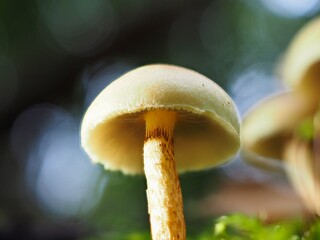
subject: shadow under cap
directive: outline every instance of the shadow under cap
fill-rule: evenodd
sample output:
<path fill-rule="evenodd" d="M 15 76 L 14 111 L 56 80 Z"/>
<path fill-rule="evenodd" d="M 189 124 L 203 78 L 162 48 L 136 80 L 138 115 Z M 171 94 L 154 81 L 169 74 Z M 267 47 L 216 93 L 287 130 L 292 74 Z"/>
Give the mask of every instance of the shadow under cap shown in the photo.
<path fill-rule="evenodd" d="M 239 121 L 235 105 L 229 96 L 214 82 L 200 74 L 188 69 L 170 65 L 157 64 L 144 66 L 129 72 L 116 80 L 103 90 L 90 106 L 87 111 L 82 122 L 81 135 L 82 145 L 93 161 L 102 163 L 106 169 L 119 170 L 130 174 L 143 173 L 143 148 L 145 132 L 145 124 L 143 116 L 146 111 L 157 109 L 173 110 L 177 112 L 177 119 L 174 132 L 175 156 L 178 171 L 197 170 L 217 165 L 231 158 L 237 151 L 240 145 L 239 134 Z"/>

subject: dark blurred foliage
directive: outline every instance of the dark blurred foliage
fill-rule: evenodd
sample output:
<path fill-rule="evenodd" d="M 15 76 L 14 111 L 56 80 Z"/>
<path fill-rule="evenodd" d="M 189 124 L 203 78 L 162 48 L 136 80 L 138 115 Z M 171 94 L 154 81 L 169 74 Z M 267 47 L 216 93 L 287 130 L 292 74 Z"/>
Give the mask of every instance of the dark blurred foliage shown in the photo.
<path fill-rule="evenodd" d="M 137 0 L 56 0 L 32 0 L 26 1 L 0 0 L 0 9 L 0 239 L 75 239 L 101 235 L 109 239 L 114 235 L 125 234 L 135 231 L 148 232 L 148 219 L 145 192 L 145 179 L 141 176 L 125 176 L 120 173 L 105 172 L 100 166 L 92 165 L 79 146 L 78 132 L 82 116 L 90 102 L 104 87 L 119 75 L 137 66 L 152 63 L 169 63 L 184 66 L 195 70 L 216 81 L 233 97 L 242 116 L 251 105 L 264 96 L 279 90 L 280 86 L 273 71 L 288 43 L 296 31 L 309 19 L 319 13 L 319 0 L 310 0 L 303 6 L 296 0 L 277 1 L 225 0 L 167 0 L 159 1 Z M 236 160 L 234 164 L 221 168 L 181 175 L 188 233 L 195 233 L 207 227 L 213 216 L 202 216 L 197 211 L 197 203 L 210 193 L 217 192 L 229 178 L 235 181 L 257 181 L 266 183 L 277 181 L 286 186 L 286 180 L 278 175 L 261 173 L 246 166 Z"/>

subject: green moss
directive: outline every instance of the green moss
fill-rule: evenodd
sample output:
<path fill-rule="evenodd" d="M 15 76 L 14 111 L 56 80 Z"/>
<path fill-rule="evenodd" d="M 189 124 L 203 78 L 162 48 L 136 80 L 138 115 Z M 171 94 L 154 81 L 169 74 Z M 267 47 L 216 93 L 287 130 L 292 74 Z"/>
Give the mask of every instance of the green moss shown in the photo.
<path fill-rule="evenodd" d="M 315 240 L 320 239 L 320 219 L 316 220 L 312 224 L 307 226 L 299 220 L 290 220 L 269 224 L 265 224 L 259 218 L 251 217 L 241 214 L 233 214 L 231 215 L 218 217 L 210 227 L 197 234 L 192 235 L 188 234 L 187 240 L 264 240 L 268 239 L 277 240 Z M 150 240 L 150 232 L 145 231 L 143 232 L 133 232 L 129 234 L 112 234 L 114 235 L 107 234 L 96 236 L 95 237 L 91 236 L 81 240 L 103 240 L 107 239 L 120 240 Z"/>
<path fill-rule="evenodd" d="M 306 119 L 302 122 L 300 124 L 297 128 L 296 131 L 298 135 L 299 136 L 303 139 L 307 140 L 311 140 L 314 136 L 314 126 L 313 119 L 311 118 L 307 118 L 309 119 Z"/>
<path fill-rule="evenodd" d="M 313 224 L 311 226 L 308 231 L 306 231 L 303 235 L 302 240 L 313 240 L 320 239 L 320 220 L 317 221 Z"/>
<path fill-rule="evenodd" d="M 244 215 L 240 214 L 235 214 L 233 215 L 220 217 L 217 221 L 214 226 L 214 237 L 211 239 L 221 239 L 240 240 L 244 239 L 251 240 L 262 240 L 266 239 L 280 240 L 285 239 L 289 240 L 299 239 L 296 233 L 300 225 L 295 222 L 289 222 L 273 224 L 264 225 L 258 218 L 248 217 Z"/>

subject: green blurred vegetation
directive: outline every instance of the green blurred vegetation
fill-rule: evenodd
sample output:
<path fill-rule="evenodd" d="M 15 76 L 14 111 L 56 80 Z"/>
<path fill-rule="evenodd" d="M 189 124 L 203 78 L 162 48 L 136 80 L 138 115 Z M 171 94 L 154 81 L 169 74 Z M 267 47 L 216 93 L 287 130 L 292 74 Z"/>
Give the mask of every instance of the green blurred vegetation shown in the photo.
<path fill-rule="evenodd" d="M 264 223 L 257 218 L 251 217 L 241 214 L 231 214 L 233 215 L 223 216 L 218 218 L 213 225 L 203 229 L 200 233 L 192 235 L 188 234 L 187 240 L 264 240 L 268 239 L 277 240 L 316 240 L 320 238 L 320 219 L 308 225 L 300 220 L 288 220 L 270 224 Z M 116 234 L 112 235 L 108 234 L 102 234 L 99 236 L 91 236 L 80 240 L 101 240 L 105 239 L 122 240 L 150 240 L 150 232 L 135 232 L 128 234 Z"/>

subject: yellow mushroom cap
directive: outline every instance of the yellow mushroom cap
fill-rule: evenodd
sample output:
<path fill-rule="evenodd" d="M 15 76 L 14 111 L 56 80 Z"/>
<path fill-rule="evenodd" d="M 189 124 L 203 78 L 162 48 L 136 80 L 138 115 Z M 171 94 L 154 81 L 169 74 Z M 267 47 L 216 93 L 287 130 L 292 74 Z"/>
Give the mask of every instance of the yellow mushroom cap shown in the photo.
<path fill-rule="evenodd" d="M 319 95 L 318 93 L 320 86 L 320 17 L 313 20 L 304 26 L 296 35 L 292 41 L 285 55 L 280 67 L 280 73 L 281 77 L 287 85 L 295 89 L 305 89 L 310 95 L 313 90 L 315 94 Z"/>
<path fill-rule="evenodd" d="M 89 107 L 83 119 L 81 130 L 81 141 L 83 147 L 93 161 L 103 164 L 106 169 L 115 170 L 120 170 L 125 173 L 134 174 L 143 172 L 143 148 L 145 132 L 145 122 L 143 116 L 146 111 L 157 109 L 165 109 L 177 111 L 177 118 L 174 133 L 174 137 L 176 166 L 179 171 L 198 170 L 208 167 L 217 165 L 231 158 L 237 151 L 240 145 L 239 132 L 239 121 L 236 108 L 230 97 L 215 83 L 201 74 L 185 68 L 169 65 L 156 64 L 144 66 L 131 71 L 122 76 L 113 82 L 102 91 Z"/>
<path fill-rule="evenodd" d="M 297 127 L 304 120 L 312 115 L 316 109 L 316 105 L 311 104 L 304 98 L 297 94 L 289 93 L 284 93 L 268 98 L 257 105 L 244 119 L 242 123 L 242 131 L 241 135 L 244 159 L 256 165 L 266 168 L 273 168 L 272 164 L 276 164 L 269 159 L 282 160 L 283 156 L 284 146 L 289 139 L 294 134 Z"/>

